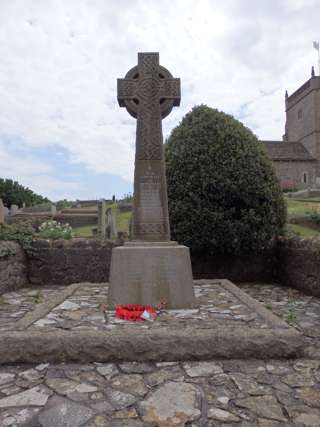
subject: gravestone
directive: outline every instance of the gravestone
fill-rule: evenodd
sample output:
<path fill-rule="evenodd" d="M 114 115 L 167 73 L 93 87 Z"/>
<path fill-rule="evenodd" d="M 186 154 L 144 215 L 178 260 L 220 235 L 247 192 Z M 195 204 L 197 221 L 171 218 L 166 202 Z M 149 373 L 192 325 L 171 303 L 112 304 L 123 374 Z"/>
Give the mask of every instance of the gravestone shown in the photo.
<path fill-rule="evenodd" d="M 107 228 L 109 231 L 109 238 L 114 239 L 118 238 L 117 237 L 116 217 L 117 212 L 118 211 L 114 208 L 109 208 L 107 211 L 106 216 L 107 214 L 107 221 L 106 219 L 107 224 Z"/>
<path fill-rule="evenodd" d="M 50 212 L 52 216 L 55 216 L 57 212 L 56 206 L 55 204 L 51 204 L 50 208 Z"/>
<path fill-rule="evenodd" d="M 98 232 L 104 239 L 106 236 L 106 217 L 107 205 L 105 200 L 101 200 L 98 204 Z"/>
<path fill-rule="evenodd" d="M 113 249 L 112 255 L 110 277 L 109 304 L 145 304 L 156 305 L 165 300 L 168 308 L 183 308 L 192 306 L 194 299 L 192 274 L 189 249 L 170 240 L 170 233 L 162 131 L 162 121 L 171 111 L 173 107 L 180 105 L 180 79 L 174 78 L 168 70 L 160 65 L 158 53 L 138 53 L 138 66 L 133 67 L 126 75 L 124 79 L 118 79 L 118 102 L 121 107 L 125 107 L 132 116 L 137 119 L 134 188 L 133 223 L 132 228 L 133 240 Z"/>
<path fill-rule="evenodd" d="M 0 224 L 4 224 L 5 220 L 5 211 L 2 199 L 0 197 Z"/>
<path fill-rule="evenodd" d="M 13 205 L 10 206 L 10 215 L 12 216 L 17 214 L 19 210 L 19 209 L 18 205 L 13 204 Z"/>

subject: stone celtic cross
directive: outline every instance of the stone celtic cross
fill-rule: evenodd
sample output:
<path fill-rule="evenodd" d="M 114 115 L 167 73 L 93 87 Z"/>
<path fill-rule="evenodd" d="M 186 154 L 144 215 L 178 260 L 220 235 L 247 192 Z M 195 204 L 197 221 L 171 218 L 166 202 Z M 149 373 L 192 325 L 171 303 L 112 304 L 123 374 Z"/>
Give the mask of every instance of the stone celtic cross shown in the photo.
<path fill-rule="evenodd" d="M 132 116 L 137 119 L 134 188 L 133 238 L 137 240 L 156 241 L 170 241 L 170 234 L 164 156 L 163 150 L 162 119 L 168 115 L 174 106 L 180 106 L 180 79 L 173 78 L 170 72 L 165 68 L 159 65 L 159 53 L 138 53 L 138 65 L 129 70 L 124 79 L 118 79 L 118 102 L 121 107 L 125 107 Z"/>

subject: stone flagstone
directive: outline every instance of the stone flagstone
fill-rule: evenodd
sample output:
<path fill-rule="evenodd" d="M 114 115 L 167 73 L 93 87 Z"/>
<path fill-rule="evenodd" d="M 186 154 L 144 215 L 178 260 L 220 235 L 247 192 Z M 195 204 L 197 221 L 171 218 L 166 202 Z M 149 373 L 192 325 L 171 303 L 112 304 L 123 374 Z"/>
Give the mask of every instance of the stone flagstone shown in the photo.
<path fill-rule="evenodd" d="M 146 400 L 141 403 L 140 408 L 143 414 L 142 418 L 145 422 L 156 423 L 154 424 L 160 427 L 171 426 L 182 426 L 191 421 L 197 420 L 201 416 L 200 405 L 200 398 L 198 390 L 194 385 L 185 383 L 173 382 L 167 382 L 150 395 Z"/>
<path fill-rule="evenodd" d="M 41 413 L 38 418 L 38 427 L 51 427 L 55 426 L 72 427 L 77 427 L 81 426 L 94 415 L 94 411 L 89 408 L 67 400 L 61 398 L 57 398 L 52 404 L 52 406 Z"/>
<path fill-rule="evenodd" d="M 51 394 L 49 390 L 42 386 L 38 386 L 28 390 L 0 399 L 0 408 L 5 408 L 19 406 L 43 406 L 46 404 L 50 394 Z"/>
<path fill-rule="evenodd" d="M 235 401 L 235 404 L 240 407 L 245 408 L 250 410 L 259 416 L 269 419 L 280 421 L 287 421 L 283 414 L 280 406 L 277 400 L 274 396 L 270 396 L 266 395 L 267 396 L 250 397 L 243 399 L 239 399 Z"/>

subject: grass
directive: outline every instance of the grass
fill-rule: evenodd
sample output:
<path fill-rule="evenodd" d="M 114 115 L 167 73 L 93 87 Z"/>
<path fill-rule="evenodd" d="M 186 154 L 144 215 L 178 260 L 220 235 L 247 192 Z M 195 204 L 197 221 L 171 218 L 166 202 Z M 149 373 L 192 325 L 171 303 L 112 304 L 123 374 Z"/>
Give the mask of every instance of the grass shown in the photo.
<path fill-rule="evenodd" d="M 125 212 L 121 213 L 117 213 L 116 220 L 116 225 L 117 231 L 126 232 L 129 234 L 129 224 L 132 216 L 132 212 Z"/>
<path fill-rule="evenodd" d="M 132 214 L 132 212 L 125 212 L 121 213 L 117 210 L 116 217 L 116 228 L 118 232 L 127 232 L 129 236 L 129 225 Z M 90 225 L 89 226 L 85 226 L 79 227 L 74 228 L 73 231 L 75 237 L 93 237 L 93 234 L 92 229 L 98 226 Z"/>
<path fill-rule="evenodd" d="M 286 315 L 285 316 L 285 321 L 290 325 L 292 325 L 296 323 L 297 319 L 297 315 L 294 301 L 290 301 L 288 305 L 288 310 Z"/>
<path fill-rule="evenodd" d="M 289 216 L 300 215 L 306 215 L 312 211 L 313 210 L 317 210 L 320 214 L 320 203 L 318 198 L 316 199 L 308 199 L 308 201 L 296 200 L 286 197 L 287 208 L 288 214 Z"/>
<path fill-rule="evenodd" d="M 73 229 L 74 235 L 76 237 L 91 237 L 93 236 L 92 229 L 95 226 L 91 225 L 88 225 L 90 226 L 86 226 L 78 227 Z"/>
<path fill-rule="evenodd" d="M 296 224 L 287 224 L 287 229 L 288 231 L 293 233 L 302 237 L 307 237 L 320 236 L 320 231 Z"/>

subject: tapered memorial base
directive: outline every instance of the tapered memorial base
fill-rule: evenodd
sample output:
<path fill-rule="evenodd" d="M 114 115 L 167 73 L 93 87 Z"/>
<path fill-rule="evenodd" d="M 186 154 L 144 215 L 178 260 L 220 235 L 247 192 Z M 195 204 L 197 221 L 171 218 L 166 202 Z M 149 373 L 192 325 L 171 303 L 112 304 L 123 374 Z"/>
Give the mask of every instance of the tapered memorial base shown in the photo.
<path fill-rule="evenodd" d="M 192 307 L 194 303 L 193 282 L 191 264 L 189 250 L 186 246 L 179 245 L 175 242 L 151 242 L 134 241 L 128 242 L 123 246 L 114 248 L 112 252 L 109 293 L 108 302 L 109 307 L 113 307 L 117 304 L 135 304 L 156 306 L 163 301 L 166 303 L 166 308 L 188 308 Z"/>

